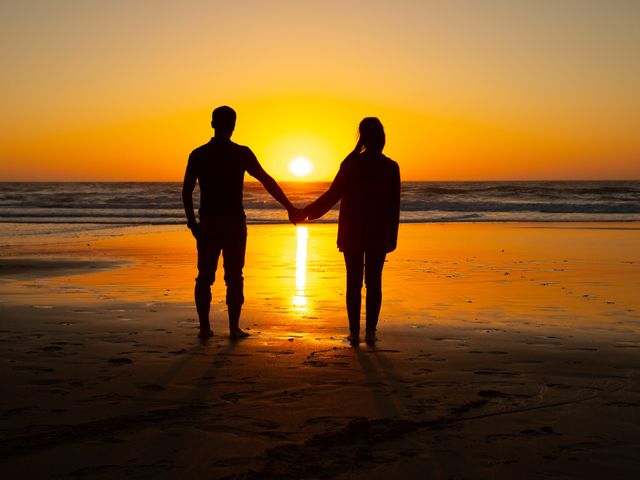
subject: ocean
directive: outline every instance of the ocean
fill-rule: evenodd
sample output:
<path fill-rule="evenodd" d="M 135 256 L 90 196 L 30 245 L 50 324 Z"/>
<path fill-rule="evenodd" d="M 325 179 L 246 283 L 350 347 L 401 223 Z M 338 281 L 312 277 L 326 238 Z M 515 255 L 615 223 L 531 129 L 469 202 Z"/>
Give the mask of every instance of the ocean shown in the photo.
<path fill-rule="evenodd" d="M 640 181 L 505 181 L 501 182 L 404 182 L 402 186 L 401 209 L 401 222 L 640 222 Z M 78 231 L 108 227 L 147 225 L 177 225 L 185 223 L 181 200 L 181 182 L 125 183 L 30 183 L 0 182 L 0 230 L 4 236 L 11 235 L 11 224 L 23 224 L 19 232 L 37 234 L 59 231 L 61 227 Z M 272 199 L 259 183 L 245 182 L 244 201 L 248 224 L 287 223 L 287 215 L 280 205 Z M 293 182 L 280 184 L 294 205 L 302 207 L 316 198 L 328 188 L 329 182 Z M 316 222 L 337 222 L 337 204 L 333 210 Z M 194 198 L 197 209 L 198 191 L 196 187 Z"/>

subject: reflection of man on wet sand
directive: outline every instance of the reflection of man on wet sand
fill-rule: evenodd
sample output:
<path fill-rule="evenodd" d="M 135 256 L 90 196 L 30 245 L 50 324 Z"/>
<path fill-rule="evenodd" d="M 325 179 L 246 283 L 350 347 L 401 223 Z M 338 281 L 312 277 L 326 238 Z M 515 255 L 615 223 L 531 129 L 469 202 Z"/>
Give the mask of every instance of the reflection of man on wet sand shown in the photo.
<path fill-rule="evenodd" d="M 218 259 L 221 253 L 223 258 L 224 278 L 227 287 L 226 300 L 228 311 L 230 337 L 235 338 L 247 337 L 247 333 L 240 329 L 239 320 L 243 301 L 243 272 L 247 232 L 245 215 L 243 207 L 243 187 L 244 173 L 247 172 L 261 182 L 269 193 L 288 210 L 290 220 L 295 221 L 301 214 L 289 201 L 275 180 L 265 172 L 250 148 L 233 143 L 230 139 L 235 127 L 236 112 L 228 106 L 220 106 L 213 111 L 211 124 L 215 131 L 214 137 L 207 143 L 195 149 L 190 155 L 183 183 L 182 196 L 188 226 L 197 241 L 198 259 L 198 273 L 195 286 L 195 302 L 200 324 L 199 338 L 208 338 L 213 334 L 210 326 L 209 315 L 211 299 L 211 286 L 214 282 Z M 199 224 L 195 217 L 192 195 L 197 181 L 200 188 Z"/>

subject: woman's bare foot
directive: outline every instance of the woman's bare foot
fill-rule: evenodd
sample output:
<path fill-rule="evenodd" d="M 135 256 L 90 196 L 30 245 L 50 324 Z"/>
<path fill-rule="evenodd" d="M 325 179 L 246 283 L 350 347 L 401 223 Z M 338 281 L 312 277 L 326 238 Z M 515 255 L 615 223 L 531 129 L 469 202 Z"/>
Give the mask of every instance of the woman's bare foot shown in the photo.
<path fill-rule="evenodd" d="M 373 345 L 376 343 L 377 339 L 376 332 L 371 330 L 367 330 L 365 336 L 365 343 L 368 345 Z"/>
<path fill-rule="evenodd" d="M 360 341 L 359 332 L 353 330 L 347 338 L 347 341 L 352 345 L 358 345 Z"/>

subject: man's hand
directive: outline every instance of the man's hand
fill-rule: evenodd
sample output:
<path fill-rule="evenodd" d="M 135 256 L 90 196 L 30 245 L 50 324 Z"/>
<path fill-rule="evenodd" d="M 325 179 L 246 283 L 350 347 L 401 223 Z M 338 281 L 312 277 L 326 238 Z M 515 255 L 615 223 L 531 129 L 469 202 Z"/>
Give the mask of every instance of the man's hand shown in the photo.
<path fill-rule="evenodd" d="M 196 222 L 192 222 L 194 223 L 188 224 L 188 228 L 189 228 L 193 236 L 197 241 L 198 239 L 200 228 L 200 224 Z"/>
<path fill-rule="evenodd" d="M 304 209 L 300 209 L 295 207 L 292 207 L 292 208 L 288 210 L 289 218 L 290 222 L 294 224 L 295 225 L 299 223 L 303 223 L 306 219 L 306 213 Z"/>

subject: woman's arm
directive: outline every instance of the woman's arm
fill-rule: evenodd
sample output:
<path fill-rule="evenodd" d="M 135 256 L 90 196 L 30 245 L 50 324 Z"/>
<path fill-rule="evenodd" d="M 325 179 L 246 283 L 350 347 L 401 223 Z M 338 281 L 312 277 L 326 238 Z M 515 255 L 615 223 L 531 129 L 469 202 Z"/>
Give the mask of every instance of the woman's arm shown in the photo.
<path fill-rule="evenodd" d="M 399 168 L 398 164 L 394 162 L 393 165 L 391 180 L 390 203 L 390 208 L 389 212 L 390 216 L 390 230 L 388 252 L 395 250 L 397 245 L 398 230 L 399 226 L 400 206 L 400 200 L 401 184 Z"/>
<path fill-rule="evenodd" d="M 310 221 L 321 217 L 325 214 L 341 199 L 344 186 L 344 162 L 343 162 L 329 189 L 316 200 L 304 208 L 304 213 Z"/>

